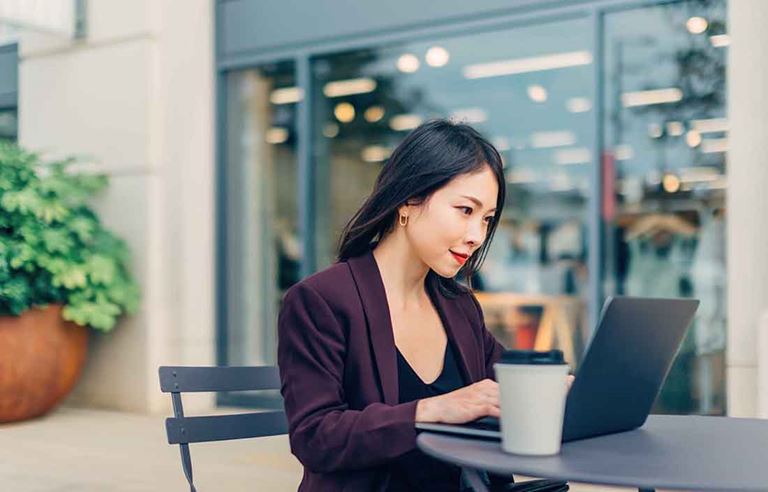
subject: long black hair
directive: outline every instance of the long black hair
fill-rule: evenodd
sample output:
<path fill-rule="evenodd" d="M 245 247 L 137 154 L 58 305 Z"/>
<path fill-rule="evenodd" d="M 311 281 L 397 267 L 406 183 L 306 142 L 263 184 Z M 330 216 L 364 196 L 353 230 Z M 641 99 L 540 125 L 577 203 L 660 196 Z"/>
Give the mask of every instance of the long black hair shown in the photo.
<path fill-rule="evenodd" d="M 486 239 L 481 248 L 472 255 L 459 272 L 459 276 L 465 276 L 471 285 L 471 278 L 481 268 L 504 206 L 506 185 L 501 157 L 493 145 L 469 125 L 442 119 L 436 119 L 424 123 L 409 133 L 389 157 L 377 179 L 372 193 L 346 225 L 339 240 L 338 261 L 342 261 L 365 253 L 392 230 L 398 218 L 398 210 L 403 204 L 418 205 L 429 199 L 430 195 L 458 176 L 477 172 L 487 165 L 493 172 L 498 182 L 497 206 L 493 220 L 489 224 Z M 441 293 L 449 297 L 453 297 L 467 290 L 453 278 L 444 278 L 430 270 L 427 281 L 436 282 Z"/>

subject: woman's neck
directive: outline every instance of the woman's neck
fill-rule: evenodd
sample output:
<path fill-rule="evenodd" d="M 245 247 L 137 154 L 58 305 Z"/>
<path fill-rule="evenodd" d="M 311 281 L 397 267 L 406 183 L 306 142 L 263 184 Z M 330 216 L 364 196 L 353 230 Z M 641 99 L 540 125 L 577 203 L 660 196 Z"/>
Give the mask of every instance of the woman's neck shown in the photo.
<path fill-rule="evenodd" d="M 390 308 L 401 310 L 406 310 L 423 307 L 428 300 L 425 289 L 425 280 L 430 268 L 421 259 L 417 257 L 403 233 L 399 231 L 394 231 L 381 240 L 374 249 L 373 254 L 379 269 L 386 291 Z"/>

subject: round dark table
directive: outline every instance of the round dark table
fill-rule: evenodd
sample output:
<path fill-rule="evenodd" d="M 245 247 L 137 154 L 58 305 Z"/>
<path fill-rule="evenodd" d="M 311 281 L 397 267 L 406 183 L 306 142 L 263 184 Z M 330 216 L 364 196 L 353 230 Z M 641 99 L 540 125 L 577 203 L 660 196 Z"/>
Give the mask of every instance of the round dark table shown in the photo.
<path fill-rule="evenodd" d="M 651 415 L 644 426 L 636 430 L 576 441 L 563 444 L 559 455 L 548 457 L 525 457 L 502 452 L 499 441 L 468 438 L 423 431 L 418 437 L 418 447 L 427 454 L 462 467 L 473 487 L 481 491 L 486 489 L 479 477 L 478 470 L 507 475 L 515 474 L 598 484 L 636 487 L 643 491 L 658 488 L 692 490 L 745 491 L 768 491 L 768 420 L 720 417 Z"/>

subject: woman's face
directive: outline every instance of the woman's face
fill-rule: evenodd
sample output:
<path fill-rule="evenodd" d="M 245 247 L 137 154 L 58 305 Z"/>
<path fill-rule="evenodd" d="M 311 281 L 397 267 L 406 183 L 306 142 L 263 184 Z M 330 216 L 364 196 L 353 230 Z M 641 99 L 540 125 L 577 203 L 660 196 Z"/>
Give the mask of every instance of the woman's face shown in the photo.
<path fill-rule="evenodd" d="M 478 172 L 458 176 L 434 193 L 421 205 L 408 205 L 400 208 L 400 215 L 407 214 L 408 220 L 405 233 L 411 245 L 422 261 L 438 274 L 446 278 L 454 277 L 470 256 L 478 250 L 486 239 L 490 222 L 493 218 L 497 206 L 498 184 L 493 172 L 486 164 Z"/>

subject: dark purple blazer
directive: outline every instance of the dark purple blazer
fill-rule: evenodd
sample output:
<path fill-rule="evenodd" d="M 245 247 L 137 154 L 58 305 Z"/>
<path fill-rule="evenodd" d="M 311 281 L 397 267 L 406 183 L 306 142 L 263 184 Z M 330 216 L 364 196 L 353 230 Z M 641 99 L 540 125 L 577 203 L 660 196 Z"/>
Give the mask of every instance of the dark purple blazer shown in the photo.
<path fill-rule="evenodd" d="M 369 253 L 337 263 L 291 287 L 285 295 L 278 322 L 278 360 L 292 452 L 305 467 L 299 491 L 368 491 L 385 489 L 389 480 L 389 466 L 392 460 L 416 448 L 415 412 L 417 401 L 399 404 L 396 350 L 384 286 L 373 253 Z M 441 318 L 449 340 L 457 350 L 459 366 L 466 381 L 474 382 L 494 377 L 493 364 L 499 358 L 503 348 L 485 328 L 481 308 L 470 292 L 451 300 L 440 294 L 434 286 L 426 289 Z"/>

